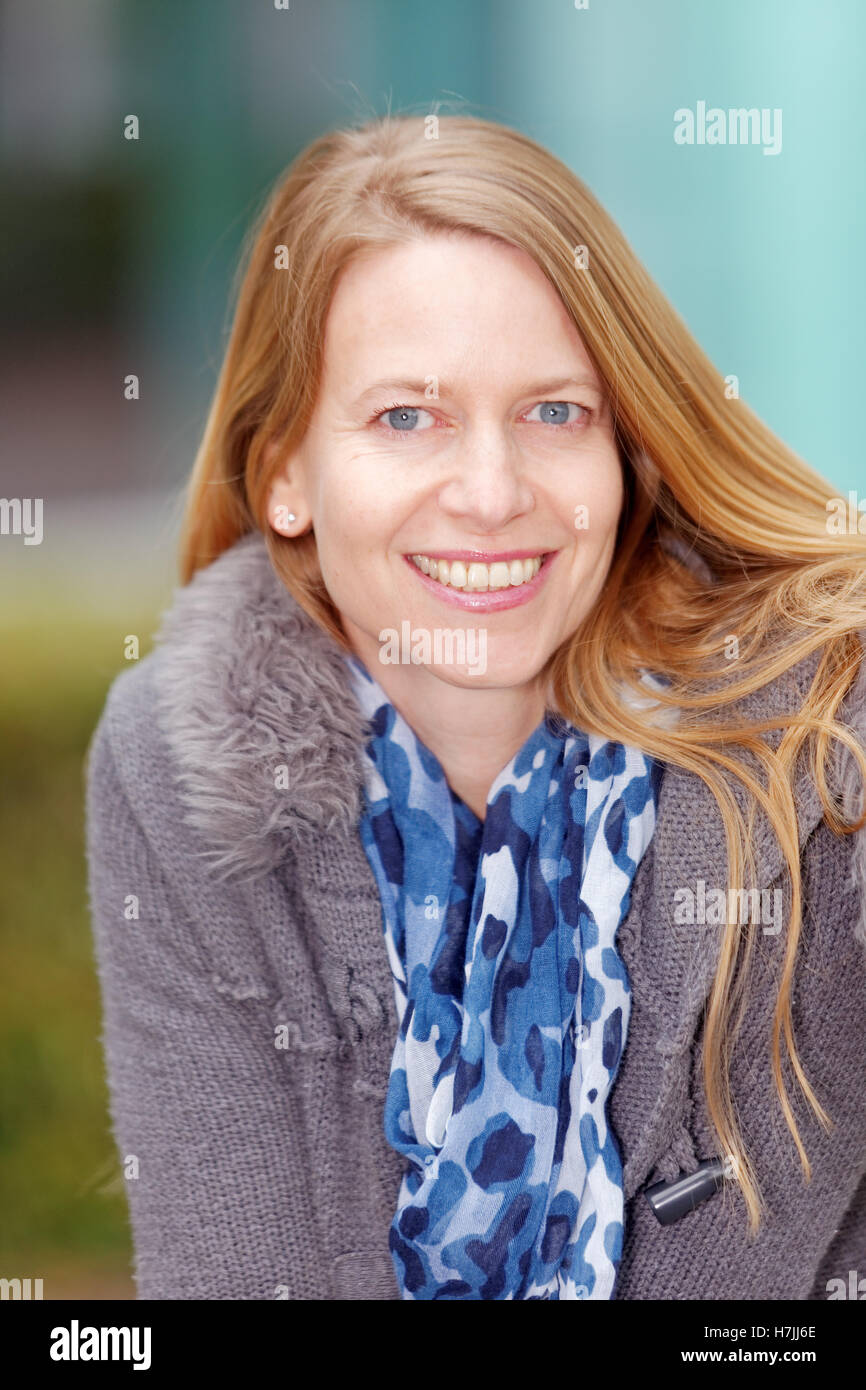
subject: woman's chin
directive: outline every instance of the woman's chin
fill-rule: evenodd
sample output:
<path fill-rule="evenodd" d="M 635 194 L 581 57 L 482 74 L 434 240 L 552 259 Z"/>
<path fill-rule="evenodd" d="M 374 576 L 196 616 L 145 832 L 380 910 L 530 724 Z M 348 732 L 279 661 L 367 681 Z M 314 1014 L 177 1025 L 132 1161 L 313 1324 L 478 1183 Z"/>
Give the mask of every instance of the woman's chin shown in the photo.
<path fill-rule="evenodd" d="M 510 658 L 484 650 L 483 643 L 477 650 L 466 653 L 466 659 L 462 660 L 420 662 L 410 664 L 413 670 L 425 670 L 447 685 L 467 689 L 495 689 L 499 690 L 523 686 L 533 682 L 544 664 L 540 659 Z"/>

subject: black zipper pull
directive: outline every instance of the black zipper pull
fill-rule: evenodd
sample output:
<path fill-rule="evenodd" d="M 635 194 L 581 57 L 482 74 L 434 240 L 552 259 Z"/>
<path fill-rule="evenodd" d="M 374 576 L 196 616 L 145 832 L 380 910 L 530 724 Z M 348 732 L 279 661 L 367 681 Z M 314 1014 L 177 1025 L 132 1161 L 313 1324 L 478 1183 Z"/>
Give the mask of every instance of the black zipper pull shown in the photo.
<path fill-rule="evenodd" d="M 645 1190 L 645 1195 L 656 1217 L 661 1224 L 668 1225 L 680 1219 L 716 1193 L 720 1189 L 728 1175 L 728 1166 L 723 1160 L 716 1158 L 701 1162 L 695 1172 L 669 1182 L 660 1182 Z"/>

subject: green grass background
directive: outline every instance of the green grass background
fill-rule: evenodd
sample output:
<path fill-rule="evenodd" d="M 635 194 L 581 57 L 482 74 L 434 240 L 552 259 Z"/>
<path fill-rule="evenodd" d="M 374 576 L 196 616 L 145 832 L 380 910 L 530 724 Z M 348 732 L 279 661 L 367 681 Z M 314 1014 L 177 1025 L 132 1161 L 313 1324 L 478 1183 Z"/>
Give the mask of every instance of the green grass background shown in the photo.
<path fill-rule="evenodd" d="M 55 603 L 40 605 L 0 627 L 3 678 L 0 682 L 0 1118 L 0 1277 L 43 1278 L 43 1297 L 134 1298 L 126 1201 L 119 1161 L 110 1132 L 100 1029 L 100 1000 L 88 908 L 84 832 L 84 764 L 87 747 L 113 677 L 124 667 L 123 637 L 137 632 L 145 656 L 156 621 L 155 609 L 115 618 L 64 610 Z"/>

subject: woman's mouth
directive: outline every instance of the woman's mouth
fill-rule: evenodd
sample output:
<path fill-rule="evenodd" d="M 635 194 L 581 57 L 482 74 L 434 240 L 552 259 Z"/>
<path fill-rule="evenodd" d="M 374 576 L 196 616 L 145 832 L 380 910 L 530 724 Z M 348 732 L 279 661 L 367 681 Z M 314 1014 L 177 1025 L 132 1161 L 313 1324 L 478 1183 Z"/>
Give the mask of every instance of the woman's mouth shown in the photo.
<path fill-rule="evenodd" d="M 532 599 L 546 580 L 550 565 L 557 552 L 538 552 L 534 554 L 525 551 L 483 560 L 453 552 L 444 555 L 418 553 L 404 556 L 422 583 L 445 602 L 470 610 L 488 612 L 517 606 Z"/>

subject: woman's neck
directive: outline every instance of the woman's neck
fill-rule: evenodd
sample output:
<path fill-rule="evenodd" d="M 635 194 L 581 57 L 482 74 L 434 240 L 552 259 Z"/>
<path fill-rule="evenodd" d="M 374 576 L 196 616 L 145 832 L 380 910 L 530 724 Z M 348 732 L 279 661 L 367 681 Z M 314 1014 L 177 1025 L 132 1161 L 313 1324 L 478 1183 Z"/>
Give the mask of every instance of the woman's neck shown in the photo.
<path fill-rule="evenodd" d="M 541 722 L 546 707 L 540 683 L 494 689 L 475 689 L 451 685 L 426 668 L 414 666 L 382 665 L 368 667 L 391 701 L 422 742 L 439 760 L 451 788 L 481 820 L 485 819 L 487 798 L 494 780 Z"/>

